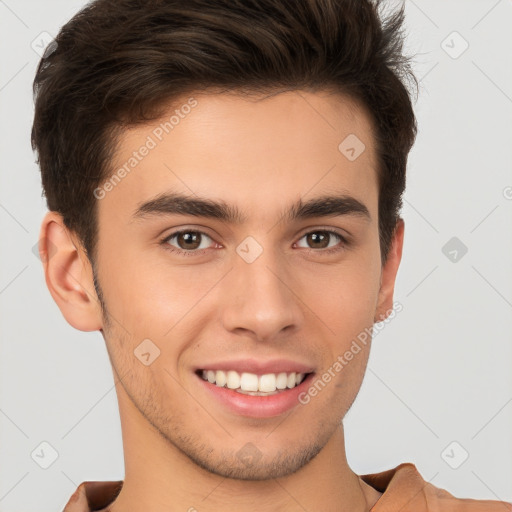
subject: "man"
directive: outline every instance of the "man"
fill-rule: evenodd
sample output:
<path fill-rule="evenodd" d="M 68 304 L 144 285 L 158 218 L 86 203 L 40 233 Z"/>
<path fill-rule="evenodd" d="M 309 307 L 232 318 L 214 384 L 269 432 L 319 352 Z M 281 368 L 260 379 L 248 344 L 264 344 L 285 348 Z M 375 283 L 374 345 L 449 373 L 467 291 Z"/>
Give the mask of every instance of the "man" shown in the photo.
<path fill-rule="evenodd" d="M 84 482 L 70 499 L 64 511 L 299 511 L 511 511 L 512 504 L 457 498 L 425 481 L 411 462 L 371 475 L 355 475 L 346 460 L 342 420 L 356 398 L 364 376 L 372 339 L 361 334 L 393 314 L 393 291 L 403 247 L 404 223 L 399 215 L 408 153 L 414 141 L 416 126 L 409 95 L 399 76 L 414 78 L 401 51 L 402 10 L 381 22 L 376 4 L 360 0 L 258 1 L 198 0 L 176 1 L 97 0 L 67 23 L 41 61 L 35 80 L 36 104 L 32 141 L 37 150 L 49 211 L 42 222 L 40 249 L 48 288 L 67 321 L 78 330 L 102 332 L 114 373 L 123 433 L 125 480 L 115 482 Z"/>

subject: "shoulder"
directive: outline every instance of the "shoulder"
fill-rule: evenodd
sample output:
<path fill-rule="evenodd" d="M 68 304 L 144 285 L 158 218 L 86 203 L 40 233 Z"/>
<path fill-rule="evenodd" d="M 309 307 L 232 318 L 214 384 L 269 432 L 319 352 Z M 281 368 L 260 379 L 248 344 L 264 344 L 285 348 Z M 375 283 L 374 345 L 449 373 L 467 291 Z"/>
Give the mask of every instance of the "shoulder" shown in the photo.
<path fill-rule="evenodd" d="M 123 484 L 123 480 L 117 481 L 85 481 L 80 484 L 70 498 L 62 512 L 89 512 L 99 510 L 106 507 L 113 502 L 119 493 Z"/>
<path fill-rule="evenodd" d="M 363 475 L 359 475 L 362 480 L 376 489 L 383 493 L 371 509 L 371 512 L 387 512 L 393 510 L 400 510 L 402 512 L 512 512 L 512 503 L 494 500 L 479 500 L 456 497 L 444 489 L 437 487 L 424 479 L 417 469 L 414 464 L 407 462 L 382 472 Z"/>
<path fill-rule="evenodd" d="M 90 510 L 88 504 L 85 489 L 87 482 L 82 482 L 71 496 L 63 510 L 63 512 L 87 512 Z"/>

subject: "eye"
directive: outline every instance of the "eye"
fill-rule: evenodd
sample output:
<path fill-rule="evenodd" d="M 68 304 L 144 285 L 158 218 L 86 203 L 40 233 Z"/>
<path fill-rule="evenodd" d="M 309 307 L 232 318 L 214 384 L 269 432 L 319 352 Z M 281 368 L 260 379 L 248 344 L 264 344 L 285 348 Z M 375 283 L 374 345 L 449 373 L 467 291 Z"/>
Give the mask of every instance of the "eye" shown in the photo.
<path fill-rule="evenodd" d="M 314 231 L 311 231 L 302 236 L 301 239 L 306 238 L 306 242 L 313 245 L 313 247 L 306 248 L 315 252 L 330 253 L 336 252 L 344 249 L 348 245 L 348 241 L 338 232 L 331 230 L 318 230 Z M 329 245 L 333 238 L 338 240 L 338 243 L 333 245 Z"/>
<path fill-rule="evenodd" d="M 166 249 L 178 255 L 191 256 L 199 254 L 208 249 L 209 245 L 205 239 L 212 241 L 211 237 L 205 233 L 197 230 L 186 229 L 172 233 L 163 239 L 161 243 Z M 307 250 L 317 253 L 328 254 L 337 252 L 346 248 L 349 244 L 346 238 L 336 231 L 324 229 L 311 231 L 303 235 L 300 240 L 305 238 L 307 243 L 313 245 L 313 247 L 306 247 Z M 339 241 L 333 245 L 331 241 Z M 294 246 L 301 247 L 297 242 Z"/>
<path fill-rule="evenodd" d="M 192 255 L 202 251 L 208 247 L 208 244 L 203 244 L 204 237 L 210 240 L 213 240 L 205 233 L 200 231 L 188 230 L 182 230 L 173 233 L 162 240 L 162 244 L 164 244 L 169 251 L 184 255 Z M 174 246 L 171 242 L 175 239 L 175 240 L 179 247 Z"/>

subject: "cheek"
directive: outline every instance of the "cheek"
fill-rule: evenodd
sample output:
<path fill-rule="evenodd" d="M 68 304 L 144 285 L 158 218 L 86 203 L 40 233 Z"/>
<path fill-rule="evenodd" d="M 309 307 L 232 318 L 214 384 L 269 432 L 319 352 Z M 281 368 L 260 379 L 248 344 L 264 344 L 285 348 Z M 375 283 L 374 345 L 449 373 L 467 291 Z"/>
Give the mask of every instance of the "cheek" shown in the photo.
<path fill-rule="evenodd" d="M 103 280 L 104 284 L 103 288 L 110 312 L 121 322 L 139 332 L 147 331 L 161 337 L 193 308 L 218 279 L 216 270 L 200 265 L 178 265 L 167 259 L 161 251 L 152 249 L 153 255 L 132 251 L 118 254 L 111 248 L 105 247 Z"/>
<path fill-rule="evenodd" d="M 117 353 L 121 352 L 119 363 L 124 368 L 132 368 L 138 373 L 144 370 L 154 379 L 162 378 L 165 382 L 171 377 L 165 372 L 157 377 L 152 373 L 159 367 L 166 367 L 171 374 L 177 376 L 190 347 L 200 338 L 201 330 L 214 318 L 218 301 L 214 301 L 214 297 L 218 290 L 214 287 L 225 272 L 212 266 L 173 266 L 165 262 L 154 262 L 142 265 L 129 258 L 117 261 L 118 265 L 108 273 L 105 294 L 108 310 L 116 325 L 116 333 L 109 338 Z M 150 368 L 139 368 L 140 362 L 133 356 L 145 339 L 151 341 L 149 348 L 159 354 Z"/>
<path fill-rule="evenodd" d="M 307 288 L 308 302 L 312 308 L 327 325 L 331 331 L 338 335 L 338 339 L 347 341 L 347 337 L 355 336 L 366 327 L 373 325 L 374 314 L 377 301 L 380 282 L 380 267 L 368 258 L 363 257 L 345 261 L 335 267 L 324 268 L 316 272 L 314 280 L 306 276 L 305 287 Z"/>

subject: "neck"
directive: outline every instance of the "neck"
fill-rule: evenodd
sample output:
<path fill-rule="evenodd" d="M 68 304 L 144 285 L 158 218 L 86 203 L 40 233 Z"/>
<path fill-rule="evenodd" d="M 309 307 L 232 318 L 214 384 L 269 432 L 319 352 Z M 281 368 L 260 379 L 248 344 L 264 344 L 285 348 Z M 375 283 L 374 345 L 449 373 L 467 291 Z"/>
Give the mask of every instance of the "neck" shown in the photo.
<path fill-rule="evenodd" d="M 125 470 L 124 484 L 118 497 L 107 510 L 111 512 L 139 512 L 145 510 L 156 510 L 164 512 L 212 512 L 220 510 L 224 512 L 302 512 L 306 510 L 322 510 L 336 512 L 368 512 L 381 494 L 360 479 L 349 467 L 346 460 L 343 425 L 341 424 L 320 452 L 296 472 L 283 477 L 266 480 L 238 480 L 217 475 L 200 467 L 162 435 L 148 422 L 127 396 L 123 388 L 119 385 L 118 393 L 123 439 Z"/>

